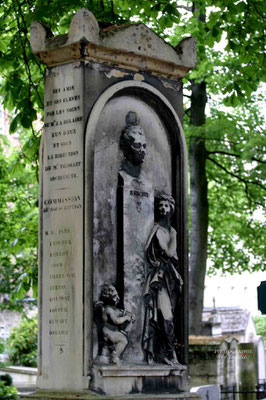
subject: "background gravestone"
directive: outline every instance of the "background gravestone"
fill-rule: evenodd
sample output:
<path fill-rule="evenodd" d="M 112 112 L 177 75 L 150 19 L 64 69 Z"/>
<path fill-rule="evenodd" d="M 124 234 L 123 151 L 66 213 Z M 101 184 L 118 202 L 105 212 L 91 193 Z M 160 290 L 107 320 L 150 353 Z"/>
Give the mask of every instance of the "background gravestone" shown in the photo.
<path fill-rule="evenodd" d="M 200 394 L 203 400 L 220 400 L 221 396 L 220 395 L 220 390 L 218 386 L 212 385 L 204 385 L 206 386 L 197 387 L 193 387 L 191 390 L 192 393 L 196 393 Z"/>
<path fill-rule="evenodd" d="M 187 333 L 188 325 L 187 200 L 187 164 L 185 140 L 182 130 L 182 78 L 196 63 L 194 39 L 187 39 L 180 44 L 177 51 L 142 24 L 127 25 L 119 29 L 100 30 L 95 18 L 87 9 L 81 9 L 72 20 L 68 35 L 55 38 L 47 34 L 47 30 L 39 23 L 32 23 L 31 38 L 32 49 L 47 66 L 45 82 L 45 120 L 41 151 L 39 282 L 39 370 L 37 386 L 48 399 L 50 391 L 55 390 L 59 393 L 82 392 L 88 397 L 91 391 L 113 395 L 121 395 L 135 392 L 156 393 L 160 391 L 173 393 L 170 398 L 199 398 L 195 395 L 184 392 L 188 379 L 188 352 Z M 147 364 L 144 358 L 142 339 L 144 324 L 144 285 L 150 275 L 145 251 L 149 235 L 156 223 L 155 198 L 162 191 L 172 198 L 175 204 L 171 221 L 171 232 L 177 232 L 176 244 L 171 254 L 177 253 L 176 267 L 184 284 L 175 309 L 173 332 L 178 362 Z M 141 165 L 141 174 L 135 176 L 129 172 L 130 180 L 124 176 L 123 163 L 128 160 L 119 140 L 130 113 L 138 117 L 134 124 L 142 127 L 147 145 L 147 154 Z M 123 324 L 131 325 L 125 333 Z M 138 144 L 134 137 L 131 148 Z M 125 352 L 118 353 L 118 346 Z"/>

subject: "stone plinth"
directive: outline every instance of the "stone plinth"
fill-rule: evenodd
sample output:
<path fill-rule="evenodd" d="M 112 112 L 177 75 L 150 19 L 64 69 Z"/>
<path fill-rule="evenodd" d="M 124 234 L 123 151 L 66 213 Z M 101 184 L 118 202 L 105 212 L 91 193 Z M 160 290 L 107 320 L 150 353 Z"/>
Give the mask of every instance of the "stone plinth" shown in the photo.
<path fill-rule="evenodd" d="M 202 400 L 202 396 L 195 393 L 190 393 L 186 392 L 177 394 L 169 394 L 171 393 L 163 394 L 156 394 L 148 395 L 150 394 L 145 394 L 121 396 L 115 396 L 96 395 L 91 392 L 87 394 L 81 393 L 64 393 L 64 395 L 54 392 L 44 392 L 37 393 L 23 397 L 23 400 Z"/>
<path fill-rule="evenodd" d="M 39 357 L 37 387 L 40 392 L 34 398 L 67 398 L 68 393 L 80 393 L 79 398 L 108 398 L 94 394 L 90 391 L 118 396 L 136 392 L 158 391 L 159 386 L 166 392 L 185 390 L 188 380 L 188 269 L 187 244 L 187 154 L 184 134 L 182 128 L 182 77 L 196 65 L 195 39 L 187 38 L 175 49 L 141 23 L 100 30 L 94 15 L 82 8 L 72 19 L 68 34 L 55 37 L 49 29 L 40 23 L 34 22 L 31 29 L 31 48 L 47 66 L 45 85 L 44 129 L 40 154 L 39 310 Z M 160 223 L 155 206 L 155 197 L 163 193 L 172 204 L 165 219 L 166 227 L 160 226 L 157 243 L 155 233 Z M 152 231 L 157 261 L 147 263 L 147 241 Z M 145 318 L 145 341 L 150 333 L 149 349 L 154 346 L 153 365 L 147 365 L 148 358 L 144 346 L 144 314 Z M 158 398 L 196 398 L 187 394 L 158 396 Z M 129 131 L 128 143 L 121 142 L 122 132 Z M 178 293 L 176 282 L 173 277 L 183 286 Z M 97 365 L 99 359 L 107 365 Z M 154 266 L 156 276 L 151 275 Z"/>
<path fill-rule="evenodd" d="M 181 389 L 182 380 L 181 378 L 187 374 L 187 368 L 170 367 L 163 365 L 150 366 L 144 365 L 127 365 L 129 366 L 124 365 L 119 368 L 110 366 L 95 366 L 92 370 L 92 374 L 91 389 L 97 392 L 103 391 L 112 395 L 115 395 L 131 393 L 165 393 L 176 393 L 177 387 Z"/>

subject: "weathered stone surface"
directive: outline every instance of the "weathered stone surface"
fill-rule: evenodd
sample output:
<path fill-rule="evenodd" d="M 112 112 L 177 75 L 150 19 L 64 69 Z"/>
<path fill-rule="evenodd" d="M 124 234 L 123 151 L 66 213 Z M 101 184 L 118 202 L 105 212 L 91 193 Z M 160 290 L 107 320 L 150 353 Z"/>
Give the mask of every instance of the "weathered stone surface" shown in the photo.
<path fill-rule="evenodd" d="M 53 35 L 49 28 L 47 27 L 43 24 L 39 22 L 35 21 L 34 20 L 31 24 L 30 31 L 30 43 L 33 53 L 38 53 L 42 51 L 45 51 L 46 47 L 46 41 L 48 37 L 52 37 Z"/>
<path fill-rule="evenodd" d="M 212 321 L 213 312 L 210 308 L 206 308 L 203 310 L 202 319 L 205 325 L 205 330 L 204 334 L 212 334 L 213 328 L 217 327 L 219 328 L 218 333 L 224 337 L 230 339 L 233 335 L 239 342 L 246 342 L 253 341 L 256 334 L 256 328 L 253 320 L 248 310 L 244 310 L 237 307 L 218 307 L 215 311 L 215 315 L 214 324 L 211 322 L 210 324 L 210 318 Z M 219 322 L 217 325 L 217 320 Z"/>
<path fill-rule="evenodd" d="M 151 32 L 146 32 L 153 53 L 149 55 L 133 53 L 128 49 L 110 48 L 97 42 L 97 27 L 91 32 L 89 25 L 93 19 L 87 11 L 81 10 L 74 19 L 68 36 L 45 39 L 46 50 L 39 54 L 53 67 L 47 71 L 45 90 L 45 130 L 42 142 L 41 160 L 40 231 L 40 347 L 38 389 L 65 392 L 83 392 L 85 399 L 91 389 L 101 393 L 120 395 L 137 392 L 175 392 L 185 390 L 187 383 L 187 314 L 185 308 L 187 301 L 187 190 L 186 177 L 187 163 L 185 141 L 178 115 L 182 117 L 182 102 L 181 83 L 170 80 L 165 76 L 181 76 L 189 67 L 176 64 L 172 61 L 155 58 L 156 41 L 163 47 L 163 41 Z M 175 213 L 172 217 L 173 230 L 177 233 L 175 247 L 179 258 L 177 267 L 184 282 L 184 289 L 176 309 L 173 329 L 176 335 L 175 350 L 181 365 L 158 364 L 151 366 L 144 363 L 141 342 L 143 331 L 143 287 L 147 273 L 145 251 L 148 236 L 154 224 L 154 195 L 157 191 L 171 194 L 175 201 Z M 124 155 L 119 146 L 121 132 L 125 126 L 125 118 L 129 114 L 138 116 L 146 138 L 147 153 L 139 175 L 124 176 L 128 171 L 122 165 Z M 115 292 L 116 287 L 121 300 L 107 305 L 101 296 L 105 284 Z M 136 320 L 131 330 L 125 333 L 121 321 L 129 310 Z M 98 329 L 92 307 L 95 302 L 99 303 L 100 314 Z M 132 145 L 144 149 L 144 142 L 134 140 Z M 98 350 L 106 346 L 106 355 Z M 174 49 L 170 48 L 170 54 L 177 54 Z M 190 398 L 188 393 L 179 398 Z M 169 397 L 178 399 L 178 394 Z"/>
<path fill-rule="evenodd" d="M 82 8 L 76 13 L 72 19 L 69 29 L 68 38 L 67 44 L 83 41 L 95 43 L 99 43 L 99 28 L 98 23 L 94 15 L 90 11 L 85 8 Z"/>
<path fill-rule="evenodd" d="M 184 39 L 176 46 L 177 53 L 179 54 L 182 66 L 183 65 L 189 66 L 194 69 L 197 64 L 196 40 L 194 37 L 189 37 Z"/>
<path fill-rule="evenodd" d="M 204 385 L 206 386 L 196 387 L 192 388 L 191 391 L 192 393 L 196 393 L 200 395 L 201 395 L 203 400 L 220 400 L 221 396 L 220 395 L 220 391 L 218 386 L 212 385 Z"/>
<path fill-rule="evenodd" d="M 254 340 L 255 350 L 255 354 L 257 370 L 257 379 L 261 381 L 261 382 L 266 379 L 266 371 L 265 358 L 264 341 L 262 337 L 260 336 L 256 338 L 255 342 Z"/>
<path fill-rule="evenodd" d="M 94 203 L 95 210 L 94 231 L 94 300 L 98 299 L 100 287 L 106 282 L 117 282 L 117 276 L 116 267 L 120 254 L 116 255 L 119 248 L 123 245 L 124 275 L 120 283 L 124 288 L 123 300 L 125 308 L 137 317 L 129 337 L 129 344 L 125 351 L 124 358 L 128 361 L 143 361 L 144 356 L 141 346 L 144 313 L 143 304 L 143 287 L 147 270 L 145 259 L 145 246 L 154 221 L 154 211 L 153 206 L 154 200 L 153 187 L 157 190 L 171 191 L 171 159 L 167 155 L 170 150 L 164 125 L 150 106 L 132 96 L 121 96 L 110 101 L 102 112 L 96 128 L 95 159 L 94 157 L 95 169 L 94 193 L 96 197 Z M 118 149 L 120 135 L 125 123 L 127 112 L 132 109 L 137 112 L 146 136 L 148 143 L 147 155 L 143 164 L 143 172 L 145 176 L 145 181 L 141 183 L 135 182 L 124 174 L 122 179 L 126 182 L 118 189 L 122 191 L 122 203 L 117 202 L 118 173 L 122 160 L 122 152 Z M 120 243 L 117 243 L 117 223 L 123 231 Z M 117 222 L 117 206 L 125 211 L 121 213 L 121 219 Z"/>
<path fill-rule="evenodd" d="M 255 388 L 257 380 L 256 361 L 256 356 L 255 347 L 253 343 L 239 343 L 238 346 L 237 370 L 237 380 L 239 383 L 240 391 L 242 387 L 243 388 Z"/>
<path fill-rule="evenodd" d="M 143 23 L 128 25 L 125 25 L 120 27 L 108 28 L 102 31 L 101 38 L 101 42 L 104 46 L 117 49 L 120 49 L 151 57 L 163 59 L 178 65 L 190 65 L 192 68 L 196 66 L 197 59 L 196 58 L 196 46 L 195 39 L 189 38 L 182 42 L 181 46 L 177 51 L 170 45 L 157 35 Z M 187 55 L 187 50 L 190 53 Z"/>
<path fill-rule="evenodd" d="M 229 385 L 234 385 L 237 381 L 237 359 L 239 355 L 237 348 L 238 342 L 236 339 L 232 339 L 230 343 L 228 344 L 228 348 L 227 357 L 225 357 L 227 362 L 226 371 L 226 377 L 227 375 L 226 384 Z"/>
<path fill-rule="evenodd" d="M 153 395 L 145 394 L 134 394 L 123 396 L 111 396 L 99 395 L 89 392 L 89 394 L 79 393 L 66 393 L 62 394 L 57 392 L 45 392 L 40 393 L 36 393 L 31 395 L 23 396 L 22 397 L 23 400 L 72 400 L 76 399 L 81 400 L 139 400 L 189 400 L 193 399 L 202 400 L 201 396 L 195 393 L 190 393 L 186 392 L 177 394 L 173 394 L 169 393 L 165 394 L 151 394 Z"/>
<path fill-rule="evenodd" d="M 135 317 L 135 322 L 133 325 L 129 344 L 125 352 L 125 358 L 134 361 L 143 361 L 144 357 L 142 349 L 142 333 L 144 321 L 144 312 L 143 289 L 145 277 L 146 262 L 144 256 L 145 243 L 149 234 L 151 227 L 153 223 L 154 213 L 153 205 L 154 201 L 154 195 L 152 190 L 148 189 L 144 186 L 130 187 L 125 186 L 123 190 L 124 224 L 124 289 L 124 303 L 126 308 L 130 310 Z"/>
<path fill-rule="evenodd" d="M 8 367 L 0 368 L 0 375 L 6 375 L 6 374 L 10 375 L 13 381 L 13 385 L 17 388 L 19 392 L 30 393 L 35 392 L 36 388 L 37 368 L 26 367 L 16 366 L 6 366 Z"/>
<path fill-rule="evenodd" d="M 134 108 L 138 112 L 150 144 L 144 168 L 149 181 L 153 183 L 157 190 L 171 191 L 171 183 L 172 179 L 170 149 L 168 134 L 165 130 L 164 124 L 148 103 L 133 96 L 123 96 L 106 101 L 106 106 L 100 111 L 96 125 L 87 132 L 94 132 L 93 149 L 94 169 L 85 169 L 92 175 L 87 175 L 87 179 L 91 176 L 90 184 L 94 182 L 94 202 L 88 202 L 92 207 L 94 225 L 93 258 L 94 299 L 98 300 L 101 285 L 108 280 L 112 282 L 117 280 L 116 271 L 117 260 L 115 255 L 117 250 L 116 215 L 118 172 L 123 157 L 118 148 L 119 138 L 128 110 Z M 68 131 L 55 128 L 65 121 L 61 116 L 65 108 L 61 105 L 70 101 L 78 102 L 71 105 L 68 112 L 79 112 L 81 107 L 79 94 L 61 98 L 61 90 L 67 90 L 64 81 L 70 73 L 79 83 L 79 63 L 73 66 L 57 67 L 47 79 L 46 83 L 50 89 L 47 93 L 53 93 L 52 98 L 47 98 L 46 107 L 55 106 L 54 113 L 47 107 L 46 112 L 46 136 L 47 144 L 42 156 L 45 186 L 42 200 L 46 199 L 48 191 L 62 189 L 54 183 L 63 180 L 55 177 L 61 176 L 61 170 L 65 168 L 79 172 L 78 176 L 65 177 L 66 182 L 72 179 L 71 186 L 77 195 L 82 195 L 74 184 L 82 175 L 82 158 L 78 158 L 84 140 L 78 124 L 76 134 L 72 129 Z M 55 387 L 60 388 L 65 387 L 64 377 L 70 374 L 72 379 L 68 379 L 67 384 L 73 390 L 76 384 L 85 388 L 88 384 L 88 380 L 81 371 L 89 356 L 89 348 L 93 344 L 95 357 L 97 353 L 97 336 L 92 340 L 90 332 L 91 325 L 83 324 L 82 281 L 79 274 L 82 252 L 82 239 L 75 243 L 75 251 L 72 255 L 73 268 L 75 268 L 76 284 L 71 292 L 69 313 L 74 325 L 68 326 L 70 335 L 65 338 L 72 341 L 72 333 L 79 338 L 76 348 L 76 359 L 64 364 L 61 355 L 54 352 L 55 344 L 62 344 L 52 339 L 47 339 L 47 310 L 41 315 L 42 325 L 42 345 L 49 346 L 52 351 L 41 356 L 40 372 L 41 376 L 38 381 L 38 387 L 43 388 Z M 70 223 L 76 228 L 73 232 L 77 239 L 83 236 L 82 229 L 83 225 L 76 211 L 71 210 L 65 214 L 55 207 L 55 209 L 47 208 L 44 214 L 43 232 L 48 232 L 48 238 L 44 237 L 44 249 L 43 257 L 48 263 L 47 271 L 49 271 L 50 256 L 48 250 L 51 241 L 49 229 L 53 230 L 49 224 Z M 68 166 L 54 161 L 65 157 L 57 149 L 64 146 L 78 145 L 78 149 L 71 148 L 73 154 L 75 165 L 68 162 Z M 88 279 L 85 299 L 90 299 L 91 291 L 90 269 L 93 265 L 89 263 L 85 270 Z M 41 289 L 41 301 L 47 308 L 47 301 L 53 298 L 47 290 Z M 60 290 L 64 296 L 68 296 L 67 287 L 61 275 Z M 51 275 L 41 275 L 46 289 L 50 283 Z M 77 135 L 70 143 L 64 142 L 62 136 Z M 61 274 L 65 267 L 64 260 L 58 253 Z M 51 361 L 56 367 L 51 369 L 52 375 L 47 374 L 48 366 Z M 129 83 L 134 86 L 146 88 L 145 84 L 137 83 Z M 56 237 L 51 246 L 58 246 L 60 238 Z M 85 363 L 80 359 L 85 348 Z M 86 331 L 82 334 L 79 328 L 82 324 Z M 85 316 L 89 313 L 90 305 L 85 308 Z M 53 273 L 51 279 L 59 279 L 59 274 L 56 278 Z M 52 211 L 53 218 L 46 219 Z M 133 203 L 137 211 L 138 201 Z M 138 341 L 142 333 L 142 329 L 138 333 Z M 43 362 L 47 366 L 45 370 L 42 369 Z M 57 340 L 62 339 L 57 331 Z M 139 317 L 139 309 L 136 307 L 136 313 Z M 143 296 L 139 291 L 138 300 Z M 77 85 L 78 93 L 83 93 Z M 81 346 L 85 337 L 85 347 Z M 132 284 L 136 287 L 133 275 Z M 72 282 L 70 278 L 67 283 L 69 286 Z M 142 243 L 142 252 L 146 242 Z M 134 354 L 133 346 L 130 355 Z M 82 123 L 81 119 L 74 122 Z M 91 241 L 92 235 L 86 240 Z M 58 323 L 51 319 L 51 323 Z M 61 77 L 60 70 L 65 78 Z M 50 207 L 49 200 L 46 205 Z M 73 306 L 78 307 L 73 311 Z M 63 350 L 68 352 L 67 347 Z M 44 379 L 42 375 L 45 371 Z"/>
<path fill-rule="evenodd" d="M 170 367 L 162 364 L 154 366 L 142 365 L 136 365 L 124 365 L 120 368 L 109 366 L 96 367 L 92 369 L 91 389 L 100 393 L 104 392 L 115 396 L 124 395 L 131 393 L 166 393 L 176 393 L 184 388 L 180 388 L 181 381 L 181 377 L 186 374 L 185 370 L 175 366 Z"/>
<path fill-rule="evenodd" d="M 95 171 L 94 184 L 94 208 L 95 212 L 94 223 L 94 297 L 95 301 L 99 298 L 100 288 L 108 279 L 112 283 L 116 282 L 116 265 L 117 237 L 116 214 L 118 178 L 118 174 L 123 157 L 122 153 L 119 149 L 119 140 L 121 132 L 125 124 L 125 117 L 128 111 L 132 109 L 137 111 L 148 140 L 151 144 L 147 152 L 143 169 L 148 181 L 154 184 L 154 188 L 169 191 L 171 186 L 170 160 L 168 155 L 170 150 L 168 140 L 164 133 L 164 128 L 160 120 L 152 108 L 145 102 L 132 96 L 123 96 L 115 98 L 109 101 L 101 112 L 100 117 L 95 128 L 96 132 L 95 136 L 94 167 Z"/>
<path fill-rule="evenodd" d="M 196 387 L 204 385 L 217 385 L 224 384 L 228 381 L 227 366 L 229 353 L 228 350 L 229 344 L 225 342 L 223 337 L 209 337 L 199 336 L 201 337 L 191 336 L 189 340 L 190 346 L 189 345 L 191 386 Z"/>
<path fill-rule="evenodd" d="M 91 59 L 103 61 L 116 65 L 119 64 L 135 69 L 148 70 L 163 76 L 171 76 L 178 78 L 185 76 L 188 71 L 196 66 L 197 60 L 195 39 L 189 38 L 182 41 L 177 49 L 174 48 L 157 35 L 150 29 L 143 24 L 129 24 L 119 27 L 115 26 L 99 31 L 98 24 L 93 14 L 84 7 L 76 13 L 71 22 L 69 30 L 68 36 L 64 35 L 49 38 L 44 28 L 39 23 L 33 23 L 32 28 L 32 37 L 31 42 L 32 50 L 35 54 L 39 54 L 44 63 L 50 66 L 73 60 L 77 57 L 77 51 L 80 50 L 80 56 L 84 59 Z M 75 45 L 80 42 L 88 44 L 82 50 Z"/>
<path fill-rule="evenodd" d="M 40 226 L 40 249 L 39 253 L 40 273 L 39 277 L 40 287 L 40 325 L 39 346 L 40 354 L 39 365 L 40 375 L 37 382 L 38 388 L 71 389 L 80 388 L 82 373 L 83 347 L 82 324 L 83 302 L 83 250 L 82 246 L 83 228 L 83 108 L 82 67 L 79 63 L 56 67 L 47 73 L 45 88 L 45 109 L 44 132 L 42 140 L 41 163 Z"/>

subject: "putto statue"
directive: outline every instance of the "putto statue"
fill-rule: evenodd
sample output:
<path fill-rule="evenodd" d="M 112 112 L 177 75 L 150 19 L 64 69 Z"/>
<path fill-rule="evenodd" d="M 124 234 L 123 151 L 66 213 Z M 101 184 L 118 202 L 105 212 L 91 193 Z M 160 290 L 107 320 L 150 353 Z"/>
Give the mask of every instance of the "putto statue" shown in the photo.
<path fill-rule="evenodd" d="M 169 365 L 178 364 L 174 343 L 175 339 L 174 324 L 174 312 L 179 293 L 180 294 L 183 281 L 176 268 L 178 259 L 176 249 L 176 231 L 171 225 L 171 217 L 175 209 L 175 202 L 172 197 L 164 194 L 161 194 L 155 198 L 155 210 L 157 221 L 154 225 L 147 242 L 146 249 L 146 256 L 150 270 L 147 276 L 144 289 L 145 313 L 145 318 L 143 336 L 143 348 L 147 363 L 151 364 L 158 363 L 164 363 Z"/>
<path fill-rule="evenodd" d="M 146 140 L 143 128 L 139 125 L 139 121 L 137 115 L 134 111 L 129 111 L 126 117 L 126 125 L 123 129 L 121 133 L 120 140 L 120 147 L 123 152 L 124 156 L 124 160 L 122 163 L 120 173 L 122 177 L 126 174 L 133 178 L 137 179 L 141 179 L 143 173 L 141 167 L 146 155 Z"/>
<path fill-rule="evenodd" d="M 127 334 L 131 327 L 134 319 L 130 312 L 117 308 L 117 305 L 120 300 L 115 287 L 106 283 L 101 290 L 99 302 L 96 303 L 94 312 L 98 334 L 98 352 L 97 361 L 100 363 L 107 364 L 112 363 L 120 365 L 120 357 L 128 343 Z"/>

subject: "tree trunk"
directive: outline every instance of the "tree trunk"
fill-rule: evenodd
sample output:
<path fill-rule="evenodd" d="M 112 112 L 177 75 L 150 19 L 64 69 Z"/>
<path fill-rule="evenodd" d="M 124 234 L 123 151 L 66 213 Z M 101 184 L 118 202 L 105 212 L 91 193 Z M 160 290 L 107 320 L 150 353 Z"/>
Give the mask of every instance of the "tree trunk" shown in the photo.
<path fill-rule="evenodd" d="M 207 181 L 206 174 L 206 157 L 207 155 L 204 138 L 204 132 L 202 132 L 200 137 L 195 138 L 191 137 L 189 146 L 190 168 L 191 229 L 190 258 L 190 283 L 189 287 L 190 303 L 190 335 L 201 335 L 204 287 L 204 283 L 206 270 L 207 254 L 208 213 Z M 202 126 L 205 122 L 205 108 L 207 100 L 206 89 L 206 82 L 197 83 L 192 82 L 191 88 L 192 92 L 191 103 L 191 113 L 190 124 L 196 126 Z"/>

